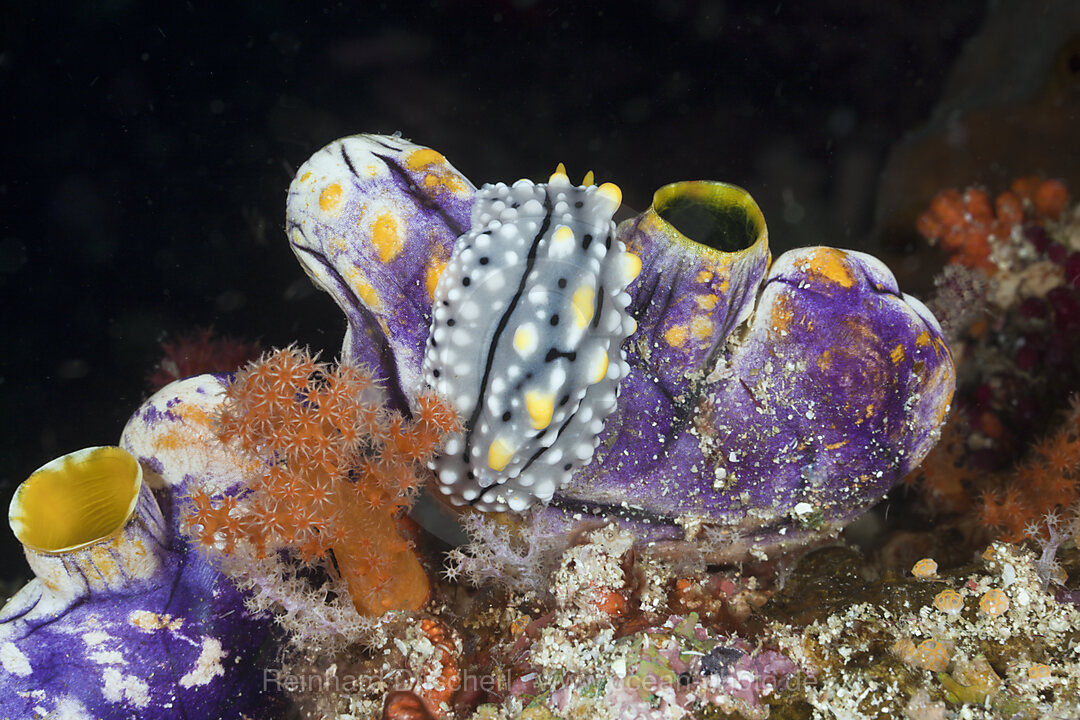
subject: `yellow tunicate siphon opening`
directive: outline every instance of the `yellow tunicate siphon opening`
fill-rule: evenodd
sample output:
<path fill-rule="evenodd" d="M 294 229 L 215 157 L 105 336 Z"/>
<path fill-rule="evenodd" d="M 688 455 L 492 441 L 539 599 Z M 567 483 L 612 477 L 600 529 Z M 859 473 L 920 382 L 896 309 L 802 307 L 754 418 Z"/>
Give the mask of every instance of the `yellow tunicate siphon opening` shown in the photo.
<path fill-rule="evenodd" d="M 9 507 L 9 523 L 15 535 L 24 546 L 40 552 L 53 553 L 67 552 L 110 537 L 121 530 L 135 509 L 142 483 L 142 473 L 138 461 L 121 447 L 90 447 L 61 457 L 41 467 L 18 487 Z"/>
<path fill-rule="evenodd" d="M 747 191 L 735 185 L 711 181 L 686 181 L 666 185 L 654 192 L 653 207 L 655 213 L 687 239 L 722 252 L 738 252 L 750 248 L 763 236 L 766 227 L 764 217 L 759 207 Z"/>

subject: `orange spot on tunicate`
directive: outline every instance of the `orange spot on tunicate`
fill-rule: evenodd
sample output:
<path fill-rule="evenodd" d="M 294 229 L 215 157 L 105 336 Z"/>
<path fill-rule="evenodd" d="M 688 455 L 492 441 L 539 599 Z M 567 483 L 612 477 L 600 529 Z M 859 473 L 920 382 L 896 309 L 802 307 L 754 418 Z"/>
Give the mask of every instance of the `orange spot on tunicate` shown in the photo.
<path fill-rule="evenodd" d="M 902 362 L 906 356 L 905 350 L 903 345 L 899 344 L 890 352 L 890 357 L 894 364 L 898 364 Z"/>
<path fill-rule="evenodd" d="M 319 206 L 325 212 L 332 212 L 336 210 L 340 204 L 343 191 L 341 187 L 338 183 L 332 183 L 321 190 L 319 198 Z"/>
<path fill-rule="evenodd" d="M 916 347 L 923 347 L 928 345 L 932 342 L 928 331 L 923 331 L 917 336 L 916 341 Z"/>
<path fill-rule="evenodd" d="M 796 261 L 796 265 L 801 269 L 818 277 L 846 288 L 853 287 L 854 279 L 844 260 L 847 254 L 842 251 L 832 248 L 818 248 L 808 255 Z"/>
<path fill-rule="evenodd" d="M 420 148 L 410 153 L 405 159 L 404 164 L 405 168 L 411 171 L 418 171 L 432 164 L 441 164 L 445 162 L 445 158 L 438 152 L 429 148 Z"/>
<path fill-rule="evenodd" d="M 790 296 L 784 295 L 779 295 L 774 302 L 771 316 L 772 320 L 773 330 L 780 332 L 788 330 L 794 318 L 794 312 L 791 306 Z"/>
<path fill-rule="evenodd" d="M 819 357 L 817 363 L 818 367 L 823 371 L 828 370 L 832 362 L 832 351 L 826 349 Z"/>
<path fill-rule="evenodd" d="M 717 305 L 719 298 L 714 294 L 707 294 L 709 295 L 698 296 L 695 298 L 698 307 L 704 310 L 712 310 Z"/>
<path fill-rule="evenodd" d="M 697 273 L 695 280 L 700 283 L 704 283 L 708 282 L 712 279 L 713 275 L 711 271 L 706 270 L 702 270 Z"/>
<path fill-rule="evenodd" d="M 381 310 L 381 298 L 378 292 L 374 287 L 362 274 L 358 269 L 353 272 L 347 273 L 347 280 L 351 286 L 355 287 L 357 293 L 360 298 L 368 308 L 374 311 Z"/>
<path fill-rule="evenodd" d="M 398 228 L 398 220 L 390 213 L 382 213 L 373 222 L 371 230 L 371 241 L 378 253 L 379 260 L 384 263 L 391 261 L 399 254 L 403 246 L 403 240 Z"/>
<path fill-rule="evenodd" d="M 430 298 L 434 299 L 434 293 L 441 275 L 446 268 L 447 262 L 443 259 L 433 257 L 429 262 L 426 268 L 425 275 L 425 287 Z"/>
<path fill-rule="evenodd" d="M 690 322 L 690 331 L 694 338 L 700 340 L 709 338 L 713 333 L 713 327 L 707 316 L 694 316 Z"/>
<path fill-rule="evenodd" d="M 688 336 L 688 328 L 684 325 L 673 325 L 666 330 L 664 334 L 665 341 L 672 347 L 682 347 Z"/>

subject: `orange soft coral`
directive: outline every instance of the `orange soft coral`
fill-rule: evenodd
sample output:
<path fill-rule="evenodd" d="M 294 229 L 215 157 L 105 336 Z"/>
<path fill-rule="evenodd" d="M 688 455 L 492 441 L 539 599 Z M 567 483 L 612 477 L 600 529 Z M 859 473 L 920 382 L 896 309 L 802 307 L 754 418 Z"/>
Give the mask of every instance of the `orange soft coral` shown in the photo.
<path fill-rule="evenodd" d="M 433 396 L 421 397 L 416 419 L 410 422 L 383 407 L 370 375 L 348 364 L 332 366 L 318 362 L 306 351 L 292 347 L 272 352 L 242 369 L 229 387 L 219 421 L 219 439 L 243 452 L 250 460 L 251 473 L 246 490 L 235 497 L 214 498 L 193 494 L 188 519 L 197 540 L 228 553 L 241 543 L 257 557 L 288 550 L 310 564 L 328 557 L 346 583 L 358 612 L 373 616 L 389 610 L 417 610 L 427 601 L 429 581 L 415 553 L 398 528 L 398 516 L 410 506 L 423 479 L 422 465 L 432 456 L 445 434 L 457 426 L 455 414 Z"/>
<path fill-rule="evenodd" d="M 992 205 L 987 191 L 972 186 L 961 192 L 951 188 L 940 192 L 932 200 L 929 209 L 918 217 L 917 230 L 930 241 L 939 242 L 951 262 L 982 270 L 992 275 L 998 269 L 991 256 L 994 245 L 1009 237 L 1014 227 L 1024 222 L 1026 216 L 1037 221 L 1058 220 L 1068 203 L 1068 192 L 1061 182 L 1034 176 L 1014 180 L 1010 190 L 999 194 Z"/>

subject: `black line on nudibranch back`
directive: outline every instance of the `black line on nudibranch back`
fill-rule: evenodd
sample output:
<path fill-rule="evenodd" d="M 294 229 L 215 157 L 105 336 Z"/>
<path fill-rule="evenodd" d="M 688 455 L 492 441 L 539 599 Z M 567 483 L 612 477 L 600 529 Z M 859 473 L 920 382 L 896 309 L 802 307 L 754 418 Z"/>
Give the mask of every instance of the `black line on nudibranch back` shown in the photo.
<path fill-rule="evenodd" d="M 525 463 L 519 472 L 518 477 L 522 474 L 551 447 L 558 443 L 561 438 L 563 432 L 575 417 L 575 413 L 571 413 L 559 428 L 556 434 L 556 439 L 550 445 L 539 448 Z"/>
<path fill-rule="evenodd" d="M 484 401 L 499 339 L 509 323 L 510 318 L 524 294 L 528 279 L 537 259 L 539 245 L 551 224 L 552 204 L 545 187 L 544 200 L 545 216 L 530 246 L 525 268 L 522 272 L 517 290 L 497 324 L 489 347 L 484 369 L 477 395 L 478 400 L 466 425 L 463 456 L 467 464 L 471 459 L 472 437 L 484 405 Z M 490 487 L 468 503 L 474 505 L 483 500 Z M 507 478 L 501 478 L 493 487 L 504 484 Z"/>

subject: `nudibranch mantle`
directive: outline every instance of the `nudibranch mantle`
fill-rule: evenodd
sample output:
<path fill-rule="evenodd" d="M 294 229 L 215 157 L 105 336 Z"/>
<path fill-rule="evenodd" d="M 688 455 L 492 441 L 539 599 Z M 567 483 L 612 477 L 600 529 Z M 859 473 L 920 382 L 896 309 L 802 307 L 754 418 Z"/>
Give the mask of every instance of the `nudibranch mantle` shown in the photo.
<path fill-rule="evenodd" d="M 626 288 L 640 273 L 641 260 L 616 239 L 612 217 L 622 200 L 615 184 L 573 186 L 560 166 L 545 185 L 522 179 L 512 185 L 487 184 L 478 191 L 472 209 L 472 228 L 458 239 L 434 293 L 432 320 L 423 366 L 424 380 L 449 400 L 464 420 L 464 430 L 449 439 L 443 453 L 431 466 L 439 477 L 440 489 L 452 502 L 490 511 L 523 510 L 537 501 L 545 502 L 593 457 L 605 419 L 616 407 L 619 381 L 630 372 L 620 344 L 636 330 L 636 322 L 625 310 L 631 300 Z"/>

